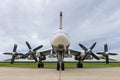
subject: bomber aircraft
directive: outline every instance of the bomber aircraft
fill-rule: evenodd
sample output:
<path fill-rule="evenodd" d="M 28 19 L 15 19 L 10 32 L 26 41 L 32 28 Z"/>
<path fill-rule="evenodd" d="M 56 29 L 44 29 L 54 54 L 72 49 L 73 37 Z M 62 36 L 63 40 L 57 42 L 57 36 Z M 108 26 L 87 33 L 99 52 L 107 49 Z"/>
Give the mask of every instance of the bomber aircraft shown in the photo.
<path fill-rule="evenodd" d="M 65 68 L 64 62 L 64 58 L 68 57 L 71 58 L 72 56 L 73 55 L 78 62 L 77 63 L 77 68 L 83 68 L 83 62 L 85 59 L 94 58 L 98 60 L 101 58 L 97 56 L 95 56 L 97 55 L 93 53 L 92 50 L 95 47 L 96 43 L 97 42 L 93 43 L 93 44 L 90 48 L 86 48 L 84 45 L 80 44 L 78 45 L 86 52 L 82 53 L 79 51 L 73 50 L 69 48 L 70 46 L 70 40 L 68 34 L 63 31 L 62 24 L 62 12 L 60 12 L 60 25 L 58 30 L 57 33 L 56 32 L 51 40 L 51 47 L 53 48 L 45 51 L 38 52 L 36 51 L 44 46 L 42 45 L 41 45 L 33 49 L 32 49 L 30 45 L 26 40 L 26 45 L 28 46 L 29 50 L 30 51 L 25 54 L 16 52 L 17 48 L 17 44 L 14 44 L 13 52 L 11 53 L 4 53 L 2 54 L 12 55 L 11 62 L 11 64 L 13 64 L 15 59 L 18 58 L 31 58 L 35 60 L 35 62 L 38 62 L 38 68 L 43 68 L 44 66 L 43 60 L 46 60 L 46 56 L 49 55 L 49 57 L 56 58 L 57 58 L 57 68 L 55 69 L 60 70 L 64 70 Z M 97 54 L 101 54 L 103 53 L 99 53 Z M 106 49 L 105 52 L 107 51 Z"/>

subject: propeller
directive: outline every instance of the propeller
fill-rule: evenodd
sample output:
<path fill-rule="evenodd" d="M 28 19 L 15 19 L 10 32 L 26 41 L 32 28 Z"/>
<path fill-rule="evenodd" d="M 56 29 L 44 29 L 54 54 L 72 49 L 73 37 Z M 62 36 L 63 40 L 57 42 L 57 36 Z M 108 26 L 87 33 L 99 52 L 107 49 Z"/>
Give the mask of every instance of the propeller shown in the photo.
<path fill-rule="evenodd" d="M 12 55 L 11 62 L 11 64 L 13 64 L 15 59 L 18 55 L 24 55 L 22 53 L 18 53 L 16 52 L 17 48 L 17 44 L 14 44 L 13 51 L 14 52 L 8 53 L 10 52 L 4 53 L 2 54 L 8 55 Z"/>
<path fill-rule="evenodd" d="M 103 55 L 104 58 L 105 56 L 106 64 L 109 64 L 109 55 L 117 55 L 117 53 L 112 53 L 108 52 L 108 47 L 107 43 L 105 44 L 104 45 L 104 52 L 100 52 L 96 53 L 99 54 Z"/>
<path fill-rule="evenodd" d="M 96 44 L 96 41 L 89 49 L 84 46 L 85 45 L 79 44 L 79 45 L 85 52 L 85 56 L 81 59 L 84 60 L 89 56 L 92 55 L 95 59 L 99 60 L 99 57 L 95 55 L 92 51 Z"/>
<path fill-rule="evenodd" d="M 43 47 L 43 45 L 41 45 L 33 49 L 32 49 L 30 45 L 26 40 L 26 44 L 29 50 L 30 51 L 23 56 L 25 58 L 29 56 L 29 55 L 32 56 L 36 63 L 38 61 L 36 55 L 36 51 Z"/>

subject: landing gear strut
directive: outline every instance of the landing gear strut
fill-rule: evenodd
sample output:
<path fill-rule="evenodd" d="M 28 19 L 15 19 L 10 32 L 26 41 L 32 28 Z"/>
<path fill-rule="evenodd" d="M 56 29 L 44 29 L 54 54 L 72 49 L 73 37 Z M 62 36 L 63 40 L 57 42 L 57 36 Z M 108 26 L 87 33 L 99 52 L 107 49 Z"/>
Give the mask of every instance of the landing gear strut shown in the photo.
<path fill-rule="evenodd" d="M 41 58 L 39 58 L 38 68 L 44 68 L 44 65 Z"/>
<path fill-rule="evenodd" d="M 77 64 L 77 68 L 83 68 L 83 64 L 81 60 L 79 60 L 79 62 Z"/>
<path fill-rule="evenodd" d="M 62 70 L 63 71 L 65 69 L 64 64 L 64 62 L 57 62 L 57 70 Z"/>

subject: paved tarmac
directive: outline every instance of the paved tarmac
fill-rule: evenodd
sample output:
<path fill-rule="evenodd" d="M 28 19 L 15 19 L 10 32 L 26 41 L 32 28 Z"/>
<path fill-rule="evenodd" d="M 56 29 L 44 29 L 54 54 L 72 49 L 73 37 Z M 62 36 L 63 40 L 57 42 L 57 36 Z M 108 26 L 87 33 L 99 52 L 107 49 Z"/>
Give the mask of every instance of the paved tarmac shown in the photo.
<path fill-rule="evenodd" d="M 29 68 L 16 68 L 0 67 L 0 80 L 120 80 L 120 67 L 104 68 L 91 68 L 75 69 L 65 69 L 65 71 L 56 71 L 56 69 L 45 69 Z M 61 76 L 61 78 L 59 77 Z M 61 75 L 60 74 L 61 72 Z"/>

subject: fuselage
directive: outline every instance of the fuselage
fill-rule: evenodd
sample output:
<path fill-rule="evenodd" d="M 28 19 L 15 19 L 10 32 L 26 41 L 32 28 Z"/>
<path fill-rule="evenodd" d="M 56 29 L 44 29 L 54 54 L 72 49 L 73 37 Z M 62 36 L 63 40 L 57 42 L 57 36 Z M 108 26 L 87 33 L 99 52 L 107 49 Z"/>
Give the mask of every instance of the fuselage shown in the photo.
<path fill-rule="evenodd" d="M 70 45 L 70 41 L 68 36 L 67 33 L 63 32 L 62 28 L 61 30 L 60 28 L 57 33 L 56 32 L 51 40 L 51 44 L 54 50 L 55 49 L 57 51 L 64 51 L 68 50 L 68 48 Z"/>
<path fill-rule="evenodd" d="M 68 49 L 70 45 L 70 41 L 68 36 L 67 33 L 64 32 L 62 28 L 62 12 L 60 12 L 60 26 L 57 32 L 56 32 L 51 40 L 51 45 L 53 49 L 52 50 L 51 54 L 55 55 L 56 58 L 57 56 L 58 61 L 61 62 L 63 61 L 64 57 L 68 56 Z"/>

